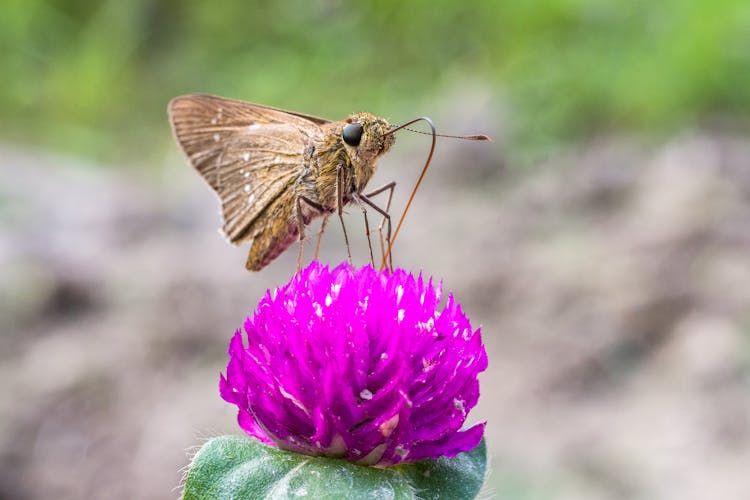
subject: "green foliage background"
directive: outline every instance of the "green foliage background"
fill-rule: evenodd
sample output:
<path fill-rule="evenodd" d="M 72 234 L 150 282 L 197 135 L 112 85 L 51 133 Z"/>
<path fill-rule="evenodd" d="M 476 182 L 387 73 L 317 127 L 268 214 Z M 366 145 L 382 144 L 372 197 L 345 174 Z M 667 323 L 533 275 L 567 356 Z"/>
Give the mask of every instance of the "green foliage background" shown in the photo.
<path fill-rule="evenodd" d="M 429 112 L 436 100 L 466 83 L 487 85 L 509 115 L 511 144 L 520 149 L 537 150 L 605 131 L 658 134 L 716 119 L 746 128 L 750 111 L 750 2 L 739 0 L 598 1 L 594 0 L 477 0 L 466 3 L 446 0 L 381 1 L 273 0 L 207 2 L 196 0 L 111 0 L 96 2 L 80 0 L 5 0 L 0 18 L 0 139 L 41 145 L 122 164 L 162 152 L 169 137 L 165 132 L 165 104 L 174 95 L 190 92 L 209 92 L 334 118 L 356 110 L 366 109 L 396 119 Z"/>

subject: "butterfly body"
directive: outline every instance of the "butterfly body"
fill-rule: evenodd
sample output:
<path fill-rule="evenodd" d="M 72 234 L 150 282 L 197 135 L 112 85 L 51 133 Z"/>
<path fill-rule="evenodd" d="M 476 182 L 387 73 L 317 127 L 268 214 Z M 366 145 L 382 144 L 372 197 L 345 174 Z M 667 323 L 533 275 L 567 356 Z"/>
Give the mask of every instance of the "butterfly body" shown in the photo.
<path fill-rule="evenodd" d="M 260 270 L 291 245 L 314 217 L 338 211 L 364 190 L 375 171 L 377 159 L 393 145 L 395 136 L 385 134 L 391 128 L 387 121 L 368 113 L 357 113 L 341 121 L 334 122 L 307 115 L 284 111 L 259 105 L 207 95 L 188 95 L 175 98 L 169 103 L 169 114 L 175 137 L 191 163 L 220 198 L 224 222 L 222 232 L 231 243 L 236 245 L 253 240 L 246 264 L 248 270 Z"/>

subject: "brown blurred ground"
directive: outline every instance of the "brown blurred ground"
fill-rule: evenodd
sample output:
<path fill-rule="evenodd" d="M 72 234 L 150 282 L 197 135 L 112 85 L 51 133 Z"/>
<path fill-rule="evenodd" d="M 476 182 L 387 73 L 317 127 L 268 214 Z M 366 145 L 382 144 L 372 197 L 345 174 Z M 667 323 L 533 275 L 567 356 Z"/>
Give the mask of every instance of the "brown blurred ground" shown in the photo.
<path fill-rule="evenodd" d="M 479 405 L 471 420 L 487 419 L 492 462 L 485 497 L 522 499 L 750 499 L 750 141 L 723 133 L 695 132 L 653 146 L 623 139 L 597 142 L 552 159 L 527 174 L 502 168 L 500 145 L 440 142 L 436 161 L 404 229 L 395 253 L 397 265 L 442 277 L 483 332 L 490 356 Z M 189 449 L 212 435 L 236 431 L 234 410 L 218 398 L 217 383 L 229 337 L 267 288 L 285 282 L 295 267 L 296 251 L 290 251 L 259 275 L 244 272 L 245 249 L 233 249 L 218 236 L 217 202 L 175 152 L 164 175 L 128 174 L 3 147 L 0 160 L 0 499 L 174 498 Z M 373 187 L 395 177 L 400 183 L 400 204 L 419 168 L 426 144 L 413 136 L 382 162 Z M 336 224 L 331 224 L 322 260 L 337 264 L 344 255 Z M 360 228 L 357 210 L 350 210 L 349 227 Z M 360 243 L 354 253 L 363 264 L 366 254 Z"/>

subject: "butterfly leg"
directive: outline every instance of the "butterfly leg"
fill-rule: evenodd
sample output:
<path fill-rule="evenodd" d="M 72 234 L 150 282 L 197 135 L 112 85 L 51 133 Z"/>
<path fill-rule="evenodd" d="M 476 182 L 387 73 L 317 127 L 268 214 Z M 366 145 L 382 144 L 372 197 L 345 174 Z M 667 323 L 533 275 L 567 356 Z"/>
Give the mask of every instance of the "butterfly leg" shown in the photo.
<path fill-rule="evenodd" d="M 344 189 L 343 182 L 344 184 L 344 178 L 341 165 L 337 165 L 336 173 L 337 175 L 336 191 L 337 199 L 337 213 L 342 226 L 343 233 L 347 252 L 348 261 L 350 265 L 353 265 L 350 246 L 348 237 L 344 221 L 343 215 L 344 197 L 343 193 Z"/>
<path fill-rule="evenodd" d="M 352 193 L 351 197 L 356 201 L 362 212 L 363 217 L 365 226 L 365 233 L 367 238 L 369 251 L 370 255 L 371 263 L 373 267 L 375 266 L 374 257 L 370 235 L 371 233 L 366 209 L 360 196 L 356 193 Z"/>
<path fill-rule="evenodd" d="M 323 234 L 328 222 L 329 217 L 329 213 L 326 213 L 323 218 L 320 229 L 319 229 L 316 247 L 315 254 L 315 260 L 318 260 L 319 252 L 321 244 Z"/>
<path fill-rule="evenodd" d="M 315 202 L 304 196 L 299 196 L 296 201 L 297 222 L 299 238 L 299 244 L 298 263 L 297 272 L 301 270 L 303 255 L 303 242 L 305 238 L 304 230 L 305 228 L 305 223 L 302 211 L 302 202 L 319 211 L 325 214 L 326 210 L 323 206 Z M 317 257 L 317 249 L 316 251 L 316 259 Z"/>
<path fill-rule="evenodd" d="M 386 264 L 385 259 L 387 254 L 389 260 L 388 264 L 390 269 L 393 269 L 391 250 L 391 221 L 389 213 L 396 184 L 397 182 L 393 181 L 364 195 L 360 195 L 360 197 L 364 196 L 368 203 L 375 208 L 376 208 L 370 198 L 386 191 L 388 191 L 388 195 L 385 209 L 385 213 L 378 227 L 381 249 L 381 254 L 383 257 L 382 267 Z M 387 222 L 387 230 L 386 241 L 388 250 L 386 254 L 386 245 L 383 240 L 383 227 Z M 377 210 L 382 214 L 383 210 Z"/>
<path fill-rule="evenodd" d="M 367 204 L 383 216 L 383 221 L 385 221 L 387 225 L 386 241 L 388 242 L 388 250 L 387 255 L 382 242 L 382 230 L 381 233 L 381 249 L 383 252 L 383 257 L 384 261 L 381 266 L 385 266 L 386 255 L 389 259 L 388 266 L 391 271 L 393 270 L 392 257 L 390 250 L 391 232 L 391 217 L 387 210 L 380 207 L 371 200 L 367 195 L 359 194 L 358 196 L 361 201 Z"/>

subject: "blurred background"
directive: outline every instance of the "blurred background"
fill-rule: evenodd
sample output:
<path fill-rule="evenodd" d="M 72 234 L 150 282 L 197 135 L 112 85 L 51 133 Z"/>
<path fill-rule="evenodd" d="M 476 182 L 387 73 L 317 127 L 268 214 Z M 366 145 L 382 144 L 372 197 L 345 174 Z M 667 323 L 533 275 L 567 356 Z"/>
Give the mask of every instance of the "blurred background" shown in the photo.
<path fill-rule="evenodd" d="M 367 1 L 157 1 L 5 0 L 0 25 L 0 499 L 175 498 L 190 451 L 212 435 L 238 432 L 233 408 L 218 398 L 218 373 L 225 368 L 227 341 L 266 289 L 285 283 L 297 264 L 292 250 L 258 274 L 244 271 L 247 248 L 232 248 L 218 234 L 218 202 L 174 145 L 166 118 L 167 100 L 182 93 L 207 92 L 335 119 L 364 109 L 397 123 L 428 114 L 442 133 L 491 135 L 491 144 L 441 139 L 430 171 L 394 250 L 396 265 L 441 277 L 482 332 L 490 357 L 480 401 L 469 421 L 486 420 L 491 459 L 484 499 L 750 499 L 750 41 L 750 4 L 746 0 L 629 2 L 587 0 Z M 399 213 L 424 161 L 430 138 L 403 131 L 370 186 L 398 181 L 394 212 Z M 341 234 L 331 223 L 321 260 L 336 264 L 345 258 Z M 358 212 L 350 209 L 348 224 L 355 236 L 355 261 L 367 262 Z"/>

